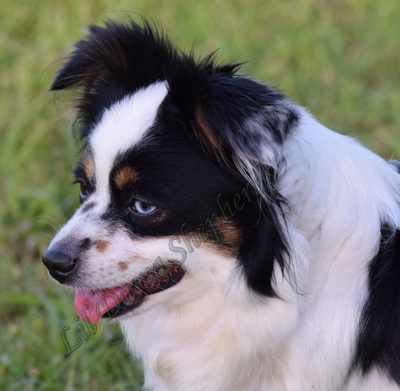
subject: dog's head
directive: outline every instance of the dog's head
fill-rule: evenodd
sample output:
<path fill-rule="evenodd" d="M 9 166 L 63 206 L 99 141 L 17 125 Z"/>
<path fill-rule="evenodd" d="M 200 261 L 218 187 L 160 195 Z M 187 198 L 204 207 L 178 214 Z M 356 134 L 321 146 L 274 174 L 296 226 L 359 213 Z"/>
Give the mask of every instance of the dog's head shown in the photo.
<path fill-rule="evenodd" d="M 85 142 L 83 154 L 74 172 L 75 182 L 80 184 L 80 208 L 53 240 L 43 259 L 52 277 L 61 283 L 78 288 L 75 299 L 78 312 L 94 323 L 102 316 L 128 316 L 162 302 L 171 303 L 190 300 L 191 292 L 206 291 L 210 284 L 224 284 L 234 269 L 242 276 L 250 289 L 258 294 L 273 295 L 273 264 L 284 267 L 287 245 L 281 223 L 281 198 L 275 188 L 275 174 L 282 158 L 282 144 L 299 119 L 295 105 L 269 87 L 237 74 L 238 65 L 218 65 L 211 55 L 199 61 L 175 48 L 166 37 L 146 24 L 142 28 L 133 22 L 128 26 L 108 22 L 104 28 L 91 26 L 86 39 L 77 42 L 75 50 L 60 70 L 52 86 L 52 90 L 79 89 L 81 96 L 77 104 L 80 133 Z"/>

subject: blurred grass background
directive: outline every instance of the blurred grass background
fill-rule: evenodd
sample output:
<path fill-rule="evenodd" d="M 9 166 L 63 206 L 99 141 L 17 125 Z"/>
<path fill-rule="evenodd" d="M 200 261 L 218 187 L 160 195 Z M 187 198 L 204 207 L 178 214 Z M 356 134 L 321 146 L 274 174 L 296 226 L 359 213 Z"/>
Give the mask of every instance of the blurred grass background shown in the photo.
<path fill-rule="evenodd" d="M 72 138 L 70 128 L 72 121 L 69 114 L 73 94 L 54 95 L 47 91 L 60 62 L 89 23 L 101 23 L 106 18 L 125 21 L 140 14 L 162 25 L 176 43 L 189 51 L 194 43 L 197 53 L 204 55 L 219 47 L 221 60 L 236 62 L 249 61 L 243 68 L 244 72 L 280 88 L 295 101 L 307 107 L 323 123 L 334 130 L 355 136 L 382 156 L 400 158 L 400 46 L 400 2 L 396 0 L 334 0 L 228 0 L 202 1 L 122 0 L 32 0 L 28 1 L 2 0 L 0 19 L 0 347 L 0 390 L 139 390 L 142 383 L 141 367 L 127 355 L 120 329 L 106 325 L 66 359 L 61 336 L 62 327 L 70 326 L 69 336 L 72 347 L 76 340 L 72 294 L 56 288 L 49 280 L 40 258 L 54 233 L 72 214 L 78 203 L 77 188 L 70 186 L 72 169 L 77 150 Z"/>

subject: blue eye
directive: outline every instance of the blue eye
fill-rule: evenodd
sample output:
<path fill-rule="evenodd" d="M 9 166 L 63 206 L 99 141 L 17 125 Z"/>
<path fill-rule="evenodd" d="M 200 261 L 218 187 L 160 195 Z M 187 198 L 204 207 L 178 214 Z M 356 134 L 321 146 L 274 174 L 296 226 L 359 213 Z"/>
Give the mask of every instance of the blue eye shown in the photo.
<path fill-rule="evenodd" d="M 157 209 L 157 207 L 153 205 L 148 204 L 142 201 L 136 200 L 134 204 L 133 208 L 136 213 L 140 215 L 147 215 L 151 213 Z"/>

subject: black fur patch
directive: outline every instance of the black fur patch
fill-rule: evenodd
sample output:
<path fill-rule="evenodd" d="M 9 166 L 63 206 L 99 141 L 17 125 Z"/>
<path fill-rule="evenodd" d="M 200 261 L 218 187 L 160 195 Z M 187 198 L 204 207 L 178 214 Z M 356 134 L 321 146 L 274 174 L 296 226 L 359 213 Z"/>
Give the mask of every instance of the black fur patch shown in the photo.
<path fill-rule="evenodd" d="M 237 64 L 218 65 L 212 55 L 196 62 L 193 55 L 183 53 L 173 46 L 165 36 L 145 23 L 143 28 L 132 22 L 129 26 L 108 22 L 105 27 L 91 26 L 87 38 L 76 43 L 75 50 L 59 72 L 52 86 L 53 90 L 79 87 L 84 91 L 78 104 L 81 136 L 87 138 L 105 110 L 126 96 L 157 82 L 167 82 L 169 92 L 158 110 L 156 123 L 140 143 L 122 156 L 118 157 L 109 178 L 113 196 L 109 211 L 102 217 L 118 226 L 122 222 L 134 236 L 158 236 L 179 234 L 184 223 L 185 232 L 197 232 L 203 223 L 205 233 L 216 236 L 218 245 L 227 246 L 240 241 L 242 247 L 236 251 L 250 288 L 263 295 L 273 295 L 272 282 L 274 261 L 284 268 L 284 255 L 288 250 L 278 217 L 283 200 L 275 190 L 270 179 L 271 167 L 260 164 L 267 148 L 277 157 L 284 141 L 291 130 L 298 123 L 299 115 L 294 105 L 282 95 L 268 86 L 237 74 Z M 131 215 L 128 210 L 135 196 L 145 197 L 146 202 L 159 206 L 158 212 L 146 218 Z M 117 170 L 124 166 L 135 168 L 141 180 L 122 190 L 118 188 L 113 179 Z M 244 177 L 242 170 L 249 174 L 260 172 L 265 186 L 259 196 Z M 217 200 L 224 205 L 230 202 L 232 214 L 230 221 L 226 221 Z M 217 226 L 229 234 L 231 242 L 218 241 Z M 82 176 L 78 167 L 75 175 Z M 242 189 L 249 189 L 246 195 Z"/>
<path fill-rule="evenodd" d="M 51 90 L 83 87 L 84 91 L 78 106 L 81 123 L 81 135 L 86 138 L 105 110 L 126 96 L 157 82 L 166 81 L 169 87 L 169 101 L 173 106 L 169 109 L 179 110 L 192 124 L 200 106 L 202 114 L 209 125 L 214 125 L 210 130 L 222 149 L 237 147 L 251 151 L 254 156 L 258 151 L 261 142 L 271 141 L 281 144 L 292 126 L 298 122 L 298 115 L 293 105 L 283 96 L 268 86 L 237 75 L 238 64 L 218 65 L 212 55 L 208 56 L 201 61 L 196 62 L 192 54 L 186 54 L 181 52 L 171 44 L 167 37 L 153 28 L 146 22 L 143 28 L 133 22 L 128 26 L 107 21 L 105 28 L 90 25 L 88 38 L 75 43 L 75 50 L 59 71 L 52 85 Z M 250 118 L 256 120 L 264 131 L 255 130 L 251 131 L 243 129 Z"/>
<path fill-rule="evenodd" d="M 364 307 L 354 366 L 361 369 L 363 374 L 367 375 L 371 369 L 377 367 L 400 385 L 400 231 L 384 223 L 381 229 L 381 239 L 379 251 L 370 264 L 369 273 L 369 297 Z"/>
<path fill-rule="evenodd" d="M 94 202 L 87 202 L 89 203 L 85 203 L 82 208 L 81 212 L 84 213 L 88 212 L 88 211 L 93 209 L 96 205 Z"/>
<path fill-rule="evenodd" d="M 109 177 L 112 191 L 112 197 L 109 211 L 102 218 L 117 225 L 124 221 L 126 231 L 130 231 L 133 237 L 152 237 L 180 235 L 182 231 L 186 233 L 196 233 L 204 226 L 204 233 L 219 247 L 231 246 L 231 241 L 224 239 L 224 228 L 229 226 L 240 235 L 240 247 L 236 251 L 250 288 L 264 295 L 273 295 L 272 274 L 275 260 L 284 268 L 283 254 L 288 251 L 278 219 L 277 211 L 265 202 L 255 191 L 263 185 L 249 184 L 239 173 L 220 164 L 216 156 L 211 156 L 201 148 L 188 128 L 175 118 L 162 110 L 157 122 L 145 140 L 117 158 Z M 113 182 L 114 173 L 121 167 L 134 167 L 141 179 L 130 188 L 122 190 Z M 128 212 L 137 197 L 160 208 L 153 216 L 141 217 Z M 264 192 L 278 209 L 282 201 L 270 185 L 264 187 Z"/>

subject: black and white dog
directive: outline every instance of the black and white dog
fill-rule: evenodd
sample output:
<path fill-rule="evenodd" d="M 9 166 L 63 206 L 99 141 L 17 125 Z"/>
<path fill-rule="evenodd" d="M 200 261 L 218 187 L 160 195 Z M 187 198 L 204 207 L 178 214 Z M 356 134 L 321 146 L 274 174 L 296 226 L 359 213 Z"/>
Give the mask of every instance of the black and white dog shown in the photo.
<path fill-rule="evenodd" d="M 81 97 L 77 104 L 80 133 L 86 145 L 74 175 L 80 186 L 80 207 L 51 243 L 42 259 L 54 280 L 76 289 L 75 306 L 81 317 L 95 324 L 103 317 L 118 319 L 131 352 L 143 360 L 146 390 L 162 391 L 399 391 L 400 385 L 400 177 L 397 162 L 388 163 L 352 139 L 326 129 L 305 110 L 271 88 L 238 73 L 238 65 L 218 65 L 211 55 L 200 61 L 174 47 L 164 35 L 145 23 L 144 27 L 107 22 L 104 28 L 92 25 L 86 38 L 76 43 L 75 49 L 56 77 L 51 90 L 79 89 Z"/>

